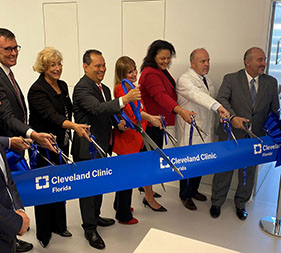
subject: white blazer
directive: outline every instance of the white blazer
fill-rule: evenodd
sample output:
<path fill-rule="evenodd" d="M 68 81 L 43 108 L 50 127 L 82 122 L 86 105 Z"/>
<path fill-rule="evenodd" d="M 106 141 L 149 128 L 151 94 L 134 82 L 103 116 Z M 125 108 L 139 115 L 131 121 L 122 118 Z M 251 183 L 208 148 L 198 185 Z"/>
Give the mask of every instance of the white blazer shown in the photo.
<path fill-rule="evenodd" d="M 196 122 L 199 127 L 209 135 L 207 136 L 203 135 L 206 144 L 207 143 L 212 141 L 213 126 L 214 124 L 213 113 L 211 110 L 211 106 L 217 101 L 211 97 L 214 97 L 215 89 L 213 85 L 212 85 L 211 81 L 207 76 L 206 79 L 208 84 L 209 90 L 208 90 L 203 82 L 202 78 L 191 68 L 186 72 L 179 78 L 176 86 L 176 90 L 178 98 L 178 104 L 183 108 L 187 110 L 197 112 L 196 118 Z M 189 144 L 190 125 L 182 119 L 180 115 L 176 115 L 175 127 L 176 137 L 178 140 L 178 146 L 184 146 Z M 199 144 L 203 143 L 200 137 L 195 128 L 194 127 L 193 135 L 192 144 Z"/>

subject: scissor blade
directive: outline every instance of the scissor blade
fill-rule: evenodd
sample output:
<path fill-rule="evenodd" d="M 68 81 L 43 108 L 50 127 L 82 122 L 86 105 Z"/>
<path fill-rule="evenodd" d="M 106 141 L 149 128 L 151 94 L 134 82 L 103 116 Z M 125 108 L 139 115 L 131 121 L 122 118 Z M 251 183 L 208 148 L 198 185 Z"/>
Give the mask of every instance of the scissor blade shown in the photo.
<path fill-rule="evenodd" d="M 231 130 L 231 135 L 236 144 L 239 145 L 236 138 Z"/>
<path fill-rule="evenodd" d="M 170 165 L 182 178 L 183 176 L 181 172 L 178 169 L 170 160 L 166 155 L 158 146 L 140 126 L 133 123 L 137 131 L 141 134 L 145 144 L 147 143 L 148 144 Z"/>
<path fill-rule="evenodd" d="M 102 158 L 106 157 L 106 153 L 104 151 L 97 143 L 93 138 L 90 138 L 92 141 L 97 150 L 101 156 Z"/>
<path fill-rule="evenodd" d="M 181 172 L 179 170 L 170 160 L 165 154 L 158 146 L 156 149 L 154 149 L 170 166 L 183 178 L 183 176 Z"/>
<path fill-rule="evenodd" d="M 169 132 L 164 129 L 164 131 L 167 135 L 171 141 L 174 146 L 176 146 L 177 141 L 178 142 L 176 138 L 169 133 Z"/>
<path fill-rule="evenodd" d="M 256 138 L 262 143 L 264 142 L 256 135 L 250 130 L 246 127 L 244 127 L 244 129 L 251 138 Z"/>
<path fill-rule="evenodd" d="M 61 152 L 63 159 L 64 157 L 64 159 L 67 164 L 67 160 L 68 161 L 76 166 L 76 164 L 72 159 L 67 156 L 62 152 L 62 154 Z"/>
<path fill-rule="evenodd" d="M 203 143 L 205 143 L 204 139 L 201 133 L 201 131 L 197 125 L 194 125 L 194 126 L 196 129 Z"/>
<path fill-rule="evenodd" d="M 141 134 L 145 144 L 147 142 L 152 148 L 153 149 L 168 163 L 171 167 L 172 168 L 182 177 L 184 176 L 182 174 L 178 169 L 170 160 L 166 155 L 158 146 L 149 136 L 143 129 L 143 128 L 138 125 L 133 123 L 135 127 L 136 130 Z"/>
<path fill-rule="evenodd" d="M 37 154 L 38 154 L 46 161 L 53 166 L 57 166 L 55 164 L 48 159 L 37 150 Z"/>

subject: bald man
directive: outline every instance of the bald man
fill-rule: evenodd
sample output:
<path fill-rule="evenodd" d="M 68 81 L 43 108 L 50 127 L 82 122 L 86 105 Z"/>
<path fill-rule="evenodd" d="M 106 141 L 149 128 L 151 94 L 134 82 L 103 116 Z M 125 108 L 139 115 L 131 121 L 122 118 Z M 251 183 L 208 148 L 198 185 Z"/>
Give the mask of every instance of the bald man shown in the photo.
<path fill-rule="evenodd" d="M 225 108 L 212 97 L 215 95 L 215 89 L 210 79 L 206 75 L 208 74 L 210 66 L 210 58 L 206 49 L 199 48 L 192 51 L 190 55 L 190 68 L 179 79 L 177 83 L 176 90 L 178 97 L 178 104 L 185 109 L 197 112 L 196 121 L 202 130 L 209 135 L 204 136 L 204 141 L 207 143 L 212 141 L 213 125 L 213 112 L 218 112 L 222 116 L 227 117 L 229 114 Z M 205 201 L 207 200 L 206 196 L 198 192 L 199 184 L 200 186 L 201 177 L 195 177 L 188 180 L 180 180 L 180 191 L 179 195 L 185 207 L 190 210 L 196 210 L 197 208 L 192 199 L 200 201 Z M 190 125 L 183 121 L 180 117 L 176 116 L 176 121 L 175 125 L 176 131 L 176 136 L 178 140 L 178 146 L 184 146 L 189 145 Z M 195 130 L 193 132 L 192 144 L 199 144 L 203 143 L 199 135 Z"/>
<path fill-rule="evenodd" d="M 253 47 L 247 50 L 244 55 L 244 62 L 245 68 L 233 73 L 225 75 L 217 97 L 218 100 L 231 114 L 230 118 L 233 132 L 237 139 L 247 138 L 246 132 L 243 129 L 245 123 L 250 125 L 252 132 L 258 136 L 262 136 L 266 134 L 263 128 L 270 112 L 277 112 L 279 108 L 279 104 L 276 79 L 264 73 L 266 62 L 266 57 L 264 52 L 261 48 Z M 246 177 L 244 174 L 244 169 L 239 169 L 238 178 L 238 184 L 234 200 L 237 217 L 241 220 L 245 220 L 248 214 L 245 207 L 247 202 L 251 196 L 254 184 L 256 166 L 246 168 Z M 214 175 L 212 189 L 212 198 L 211 196 L 212 206 L 209 212 L 213 218 L 219 217 L 221 207 L 225 201 L 230 187 L 233 171 L 228 171 Z M 223 130 L 223 126 L 221 123 L 218 129 L 219 141 L 227 140 L 227 134 Z"/>

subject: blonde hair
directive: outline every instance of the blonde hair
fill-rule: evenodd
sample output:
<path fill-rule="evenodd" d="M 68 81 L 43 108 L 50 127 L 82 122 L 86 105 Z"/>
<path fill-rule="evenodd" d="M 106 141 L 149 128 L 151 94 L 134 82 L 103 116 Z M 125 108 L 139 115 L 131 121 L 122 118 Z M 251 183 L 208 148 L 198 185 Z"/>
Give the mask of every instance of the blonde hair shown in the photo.
<path fill-rule="evenodd" d="M 127 56 L 122 56 L 116 61 L 115 68 L 115 75 L 114 88 L 115 88 L 117 84 L 121 83 L 122 80 L 126 78 L 126 76 L 130 69 L 135 68 L 136 68 L 136 64 L 134 60 Z"/>
<path fill-rule="evenodd" d="M 33 66 L 33 70 L 39 73 L 42 73 L 46 71 L 49 65 L 52 61 L 62 61 L 63 59 L 62 55 L 59 51 L 52 47 L 46 47 L 38 53 L 36 61 L 34 65 Z"/>

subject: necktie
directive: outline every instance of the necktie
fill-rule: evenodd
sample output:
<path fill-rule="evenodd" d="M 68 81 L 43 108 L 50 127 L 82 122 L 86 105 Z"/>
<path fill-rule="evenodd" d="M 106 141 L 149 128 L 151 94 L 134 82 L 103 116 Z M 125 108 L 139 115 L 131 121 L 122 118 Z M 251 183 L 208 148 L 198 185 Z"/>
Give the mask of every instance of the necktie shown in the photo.
<path fill-rule="evenodd" d="M 209 90 L 209 89 L 206 78 L 207 77 L 203 76 L 203 81 L 207 89 Z"/>
<path fill-rule="evenodd" d="M 103 92 L 102 85 L 100 84 L 98 84 L 99 89 L 104 100 L 105 101 L 106 101 L 105 96 Z"/>
<path fill-rule="evenodd" d="M 256 99 L 256 95 L 257 91 L 256 93 L 255 83 L 255 79 L 252 79 L 250 82 L 250 87 L 251 97 L 252 105 L 254 106 Z"/>
<path fill-rule="evenodd" d="M 23 103 L 21 96 L 21 94 L 18 86 L 13 73 L 12 70 L 10 70 L 9 75 L 10 78 L 12 82 L 13 87 L 15 91 L 20 104 L 24 113 L 24 123 L 26 123 L 26 114 Z"/>
<path fill-rule="evenodd" d="M 103 94 L 103 92 L 101 84 L 98 85 L 98 86 L 101 93 Z"/>

